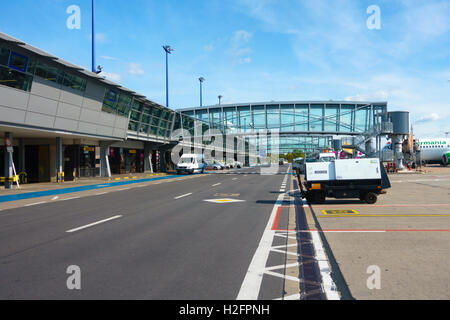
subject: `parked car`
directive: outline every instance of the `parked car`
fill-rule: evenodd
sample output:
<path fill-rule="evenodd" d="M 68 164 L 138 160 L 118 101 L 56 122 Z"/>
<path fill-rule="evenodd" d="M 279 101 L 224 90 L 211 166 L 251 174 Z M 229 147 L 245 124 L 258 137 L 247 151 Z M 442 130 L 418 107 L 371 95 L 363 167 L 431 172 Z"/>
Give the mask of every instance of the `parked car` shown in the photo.
<path fill-rule="evenodd" d="M 210 160 L 211 161 L 206 161 L 206 170 L 223 170 L 223 167 L 219 164 L 214 161 Z"/>

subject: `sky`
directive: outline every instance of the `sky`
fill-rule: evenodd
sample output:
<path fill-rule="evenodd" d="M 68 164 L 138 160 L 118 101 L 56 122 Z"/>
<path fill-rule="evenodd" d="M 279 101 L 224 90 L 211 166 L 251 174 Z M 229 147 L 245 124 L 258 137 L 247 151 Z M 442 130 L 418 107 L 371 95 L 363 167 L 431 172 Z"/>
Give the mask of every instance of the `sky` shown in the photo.
<path fill-rule="evenodd" d="M 165 54 L 161 46 L 170 44 L 175 50 L 169 58 L 170 105 L 172 109 L 199 107 L 199 77 L 204 77 L 203 90 L 203 105 L 217 105 L 219 95 L 223 96 L 222 103 L 240 103 L 268 101 L 327 100 L 370 101 L 387 101 L 389 111 L 410 111 L 414 133 L 421 138 L 442 137 L 450 130 L 450 0 L 253 0 L 96 0 L 96 62 L 103 67 L 103 76 L 146 96 L 151 100 L 165 105 Z M 24 0 L 4 2 L 0 14 L 0 31 L 22 40 L 66 60 L 89 69 L 91 65 L 91 0 Z M 80 7 L 80 29 L 68 29 L 67 22 L 73 13 L 66 10 L 73 5 Z"/>

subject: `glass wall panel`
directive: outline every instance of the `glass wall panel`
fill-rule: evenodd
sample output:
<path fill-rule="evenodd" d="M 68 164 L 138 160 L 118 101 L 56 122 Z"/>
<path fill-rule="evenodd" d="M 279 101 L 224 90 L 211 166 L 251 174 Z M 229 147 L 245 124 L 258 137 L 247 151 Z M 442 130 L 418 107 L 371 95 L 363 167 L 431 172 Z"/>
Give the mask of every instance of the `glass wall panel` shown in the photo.
<path fill-rule="evenodd" d="M 265 107 L 263 106 L 252 106 L 253 114 L 253 122 L 255 129 L 265 129 L 266 127 L 266 120 Z"/>
<path fill-rule="evenodd" d="M 124 116 L 128 117 L 131 107 L 131 103 L 132 99 L 131 96 L 129 96 L 125 94 L 120 94 L 117 105 L 116 107 L 119 114 Z"/>
<path fill-rule="evenodd" d="M 324 109 L 324 105 L 317 104 L 319 105 L 311 105 L 310 114 L 310 131 L 313 132 L 319 132 L 323 131 L 323 125 Z"/>
<path fill-rule="evenodd" d="M 266 107 L 267 113 L 267 123 L 268 129 L 280 129 L 280 109 L 278 105 L 274 106 L 269 105 L 269 106 Z"/>
<path fill-rule="evenodd" d="M 325 131 L 328 132 L 335 132 L 338 130 L 337 126 L 337 122 L 339 107 L 339 105 L 326 105 L 325 114 Z"/>
<path fill-rule="evenodd" d="M 250 111 L 250 107 L 238 107 L 238 115 L 240 131 L 243 132 L 251 132 L 252 120 Z"/>
<path fill-rule="evenodd" d="M 308 121 L 309 105 L 304 104 L 302 105 L 296 105 L 295 108 L 295 129 L 296 131 L 307 132 L 308 130 Z"/>
<path fill-rule="evenodd" d="M 33 79 L 33 77 L 29 75 L 13 70 L 3 66 L 0 66 L 0 84 L 13 88 L 19 89 L 25 91 L 30 91 Z"/>
<path fill-rule="evenodd" d="M 210 120 L 213 128 L 216 128 L 221 129 L 222 127 L 222 114 L 221 109 L 217 108 L 215 109 L 211 109 L 210 111 L 210 115 L 211 119 Z"/>
<path fill-rule="evenodd" d="M 142 133 L 147 133 L 149 129 L 149 125 L 143 124 L 141 124 L 139 131 Z"/>
<path fill-rule="evenodd" d="M 281 131 L 295 131 L 295 116 L 294 111 L 295 113 L 294 105 L 282 105 L 281 108 Z"/>
<path fill-rule="evenodd" d="M 116 113 L 116 109 L 115 109 L 117 102 L 118 98 L 118 94 L 113 90 L 109 89 L 107 89 L 105 93 L 105 97 L 103 102 L 102 111 L 110 113 Z"/>
<path fill-rule="evenodd" d="M 236 132 L 236 128 L 238 127 L 238 121 L 236 112 L 234 107 L 232 108 L 226 108 L 224 109 L 225 113 L 225 121 L 226 131 L 229 133 Z"/>
<path fill-rule="evenodd" d="M 140 121 L 140 117 L 141 113 L 137 111 L 133 110 L 131 113 L 130 119 L 136 121 Z"/>
<path fill-rule="evenodd" d="M 151 116 L 147 114 L 144 113 L 142 116 L 142 123 L 145 124 L 149 124 L 151 119 Z"/>
<path fill-rule="evenodd" d="M 0 64 L 6 66 L 8 65 L 9 60 L 10 50 L 5 48 L 0 48 Z"/>
<path fill-rule="evenodd" d="M 127 128 L 131 131 L 137 131 L 138 127 L 138 122 L 132 121 L 129 122 L 129 128 Z"/>
<path fill-rule="evenodd" d="M 15 52 L 11 52 L 10 57 L 9 63 L 9 67 L 13 69 L 18 71 L 25 72 L 27 71 L 28 61 L 28 57 L 25 56 Z"/>
<path fill-rule="evenodd" d="M 67 87 L 77 90 L 81 91 L 85 91 L 86 85 L 86 80 L 83 79 L 77 76 L 66 73 L 64 73 L 64 79 L 62 84 Z"/>
<path fill-rule="evenodd" d="M 362 105 L 358 105 L 358 109 L 356 112 L 355 124 L 356 126 L 355 130 L 358 132 L 363 132 L 367 130 L 369 118 L 368 117 L 369 113 L 369 109 L 367 109 L 371 107 L 363 107 Z"/>
<path fill-rule="evenodd" d="M 340 132 L 352 132 L 353 128 L 353 114 L 355 109 L 355 105 L 343 105 L 341 106 L 340 127 Z"/>

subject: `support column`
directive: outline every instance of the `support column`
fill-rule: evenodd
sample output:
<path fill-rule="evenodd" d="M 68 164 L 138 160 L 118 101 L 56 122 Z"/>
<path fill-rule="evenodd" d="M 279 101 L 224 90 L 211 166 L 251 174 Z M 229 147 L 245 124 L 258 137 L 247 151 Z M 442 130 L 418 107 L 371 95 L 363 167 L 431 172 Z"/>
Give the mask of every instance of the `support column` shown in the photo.
<path fill-rule="evenodd" d="M 103 177 L 110 177 L 109 174 L 110 173 L 108 169 L 108 162 L 107 156 L 109 155 L 109 151 L 110 145 L 113 143 L 109 142 L 100 142 L 100 176 Z"/>
<path fill-rule="evenodd" d="M 5 145 L 4 160 L 4 167 L 5 185 L 5 189 L 11 189 L 13 184 L 9 181 L 9 178 L 13 176 L 13 169 L 12 164 L 13 158 L 11 153 L 7 151 L 7 147 Z M 5 140 L 9 138 L 11 142 L 13 138 L 11 133 L 6 132 L 5 135 Z"/>
<path fill-rule="evenodd" d="M 150 162 L 150 156 L 152 152 L 151 145 L 150 143 L 146 142 L 144 145 L 144 172 L 147 173 L 153 173 L 152 170 L 153 165 Z"/>
<path fill-rule="evenodd" d="M 62 138 L 58 137 L 57 139 L 56 137 L 56 180 L 59 184 L 60 183 L 64 182 L 63 173 L 63 151 Z"/>

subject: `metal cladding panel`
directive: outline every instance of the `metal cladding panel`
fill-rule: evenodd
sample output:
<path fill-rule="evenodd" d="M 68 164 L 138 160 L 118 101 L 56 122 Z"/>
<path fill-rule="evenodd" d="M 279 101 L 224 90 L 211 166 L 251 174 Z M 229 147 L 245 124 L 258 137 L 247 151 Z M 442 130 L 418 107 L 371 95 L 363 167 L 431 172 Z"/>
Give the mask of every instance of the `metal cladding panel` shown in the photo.
<path fill-rule="evenodd" d="M 58 100 L 59 100 L 61 93 L 61 85 L 58 84 L 44 79 L 37 76 L 34 76 L 31 91 L 31 93 L 37 95 L 51 99 Z"/>
<path fill-rule="evenodd" d="M 410 117 L 409 112 L 404 112 L 398 111 L 400 112 L 390 112 L 390 117 L 393 124 L 393 134 L 406 135 L 410 133 Z"/>
<path fill-rule="evenodd" d="M 27 124 L 40 127 L 49 128 L 53 128 L 54 123 L 55 119 L 55 116 L 43 115 L 43 114 L 31 112 L 29 110 L 26 115 L 26 124 Z"/>
<path fill-rule="evenodd" d="M 0 106 L 0 121 L 3 122 L 7 122 L 14 123 L 23 124 L 25 119 L 25 111 L 6 107 Z"/>
<path fill-rule="evenodd" d="M 61 102 L 59 102 L 58 107 L 58 111 L 57 116 L 69 119 L 75 120 L 79 120 L 80 116 L 81 108 L 73 105 Z"/>
<path fill-rule="evenodd" d="M 31 94 L 30 96 L 29 103 L 28 111 L 45 114 L 48 115 L 55 116 L 57 112 L 58 102 L 55 100 L 45 98 Z"/>
<path fill-rule="evenodd" d="M 56 117 L 55 122 L 54 128 L 56 129 L 70 131 L 77 131 L 78 123 L 78 121 L 72 120 L 67 119 L 63 118 Z"/>
<path fill-rule="evenodd" d="M 7 87 L 0 86 L 0 105 L 7 107 L 24 110 L 27 110 L 28 103 L 29 93 Z"/>
<path fill-rule="evenodd" d="M 92 82 L 93 81 L 87 81 L 85 95 L 85 97 L 100 101 L 101 102 L 103 102 L 104 97 L 105 93 L 105 87 L 102 86 Z"/>
<path fill-rule="evenodd" d="M 349 159 L 337 160 L 335 161 L 336 179 L 339 180 L 362 180 L 381 179 L 380 161 L 376 158 L 370 158 L 366 159 Z"/>
<path fill-rule="evenodd" d="M 81 107 L 83 102 L 83 96 L 81 92 L 76 90 L 74 90 L 67 88 L 65 88 L 61 90 L 61 94 L 60 101 Z"/>
<path fill-rule="evenodd" d="M 335 171 L 335 167 L 334 162 L 314 162 L 312 163 L 306 163 L 306 177 L 307 181 L 329 181 L 336 180 Z"/>

